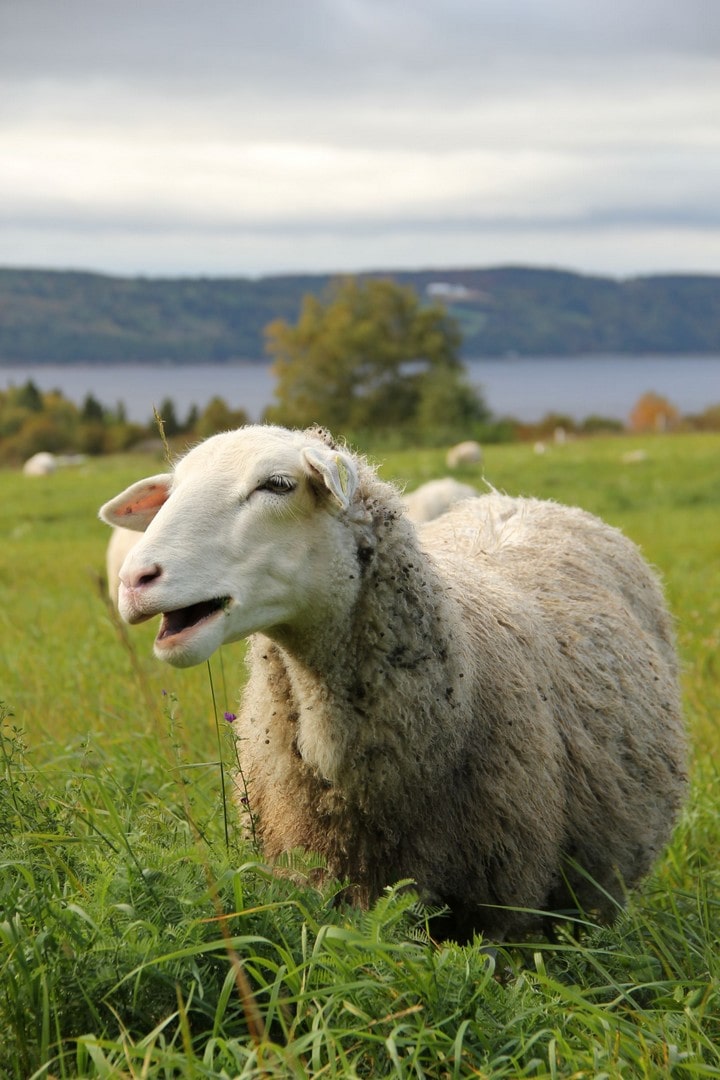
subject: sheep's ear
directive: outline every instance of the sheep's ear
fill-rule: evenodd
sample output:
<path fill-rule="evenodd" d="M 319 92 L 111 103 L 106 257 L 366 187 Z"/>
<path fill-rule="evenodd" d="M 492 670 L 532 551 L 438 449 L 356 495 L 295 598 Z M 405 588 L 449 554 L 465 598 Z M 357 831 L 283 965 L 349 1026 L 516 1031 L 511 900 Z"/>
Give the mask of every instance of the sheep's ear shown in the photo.
<path fill-rule="evenodd" d="M 142 533 L 146 529 L 168 497 L 172 478 L 170 474 L 160 474 L 137 482 L 102 506 L 99 511 L 99 518 L 111 526 L 119 526 Z"/>
<path fill-rule="evenodd" d="M 349 454 L 327 446 L 319 445 L 305 447 L 301 453 L 312 472 L 319 475 L 324 485 L 343 509 L 347 509 L 352 502 L 358 483 L 357 469 L 353 460 Z"/>

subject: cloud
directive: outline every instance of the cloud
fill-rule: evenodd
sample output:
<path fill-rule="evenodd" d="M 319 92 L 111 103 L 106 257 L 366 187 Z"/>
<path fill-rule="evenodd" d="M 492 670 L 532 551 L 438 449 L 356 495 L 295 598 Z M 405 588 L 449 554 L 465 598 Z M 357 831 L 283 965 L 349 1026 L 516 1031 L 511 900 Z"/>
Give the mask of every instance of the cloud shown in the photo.
<path fill-rule="evenodd" d="M 122 5 L 100 0 L 4 0 L 1 16 L 3 70 L 30 81 L 38 71 L 47 77 L 105 77 L 166 85 L 190 85 L 202 78 L 214 86 L 280 88 L 294 85 L 305 96 L 338 86 L 355 86 L 362 94 L 369 87 L 405 86 L 412 76 L 414 94 L 423 84 L 433 91 L 468 80 L 475 89 L 491 76 L 524 81 L 528 73 L 546 70 L 560 61 L 571 71 L 590 60 L 608 58 L 616 64 L 629 57 L 716 57 L 720 36 L 720 11 L 709 0 L 654 0 L 620 6 L 601 5 L 585 0 L 307 0 L 263 0 L 263 4 L 219 0 L 126 0 Z"/>
<path fill-rule="evenodd" d="M 328 269 L 382 265 L 385 251 L 409 264 L 448 264 L 467 250 L 517 257 L 520 236 L 529 237 L 528 256 L 580 253 L 578 267 L 630 271 L 666 267 L 711 269 L 720 259 L 697 233 L 704 227 L 717 245 L 720 159 L 720 5 L 701 0 L 654 0 L 615 8 L 581 0 L 266 0 L 258 4 L 228 0 L 63 0 L 5 0 L 0 7 L 0 212 L 6 221 L 0 260 L 18 264 L 26 257 L 54 259 L 105 269 L 175 267 L 181 273 L 207 260 L 206 272 L 229 268 L 231 238 L 242 237 L 236 265 L 283 269 L 302 256 L 292 238 L 304 237 L 308 266 L 328 257 Z M 152 252 L 149 236 L 166 250 Z M 674 250 L 662 250 L 671 233 Z"/>

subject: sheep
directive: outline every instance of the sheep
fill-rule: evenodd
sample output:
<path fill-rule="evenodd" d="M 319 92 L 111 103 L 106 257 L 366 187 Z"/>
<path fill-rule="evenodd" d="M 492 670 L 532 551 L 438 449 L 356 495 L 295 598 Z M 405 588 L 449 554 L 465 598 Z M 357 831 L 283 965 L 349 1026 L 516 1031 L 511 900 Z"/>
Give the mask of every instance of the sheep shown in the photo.
<path fill-rule="evenodd" d="M 639 449 L 630 450 L 622 454 L 621 458 L 622 464 L 636 464 L 644 462 L 647 460 L 647 451 L 641 448 Z"/>
<path fill-rule="evenodd" d="M 146 531 L 120 568 L 119 611 L 130 624 L 162 615 L 154 647 L 156 657 L 179 668 L 200 663 L 223 643 L 248 638 L 248 678 L 235 727 L 256 833 L 269 862 L 298 847 L 323 854 L 328 874 L 350 883 L 352 902 L 368 906 L 389 884 L 410 878 L 425 901 L 448 909 L 442 936 L 468 941 L 475 932 L 499 942 L 578 908 L 610 921 L 662 851 L 682 803 L 687 781 L 673 629 L 657 578 L 630 540 L 582 509 L 491 492 L 461 503 L 418 529 L 404 514 L 400 494 L 365 461 L 318 428 L 302 432 L 269 426 L 251 426 L 214 436 L 189 451 L 169 474 L 141 480 L 101 507 L 105 523 Z"/>
<path fill-rule="evenodd" d="M 443 513 L 456 502 L 466 498 L 476 497 L 478 493 L 477 489 L 467 484 L 463 484 L 451 477 L 443 477 L 425 483 L 415 490 L 403 496 L 403 504 L 405 512 L 412 521 L 419 523 L 431 520 Z"/>
<path fill-rule="evenodd" d="M 35 454 L 25 461 L 23 468 L 24 475 L 33 477 L 51 475 L 56 471 L 57 465 L 57 460 L 54 454 L 43 451 Z"/>
<path fill-rule="evenodd" d="M 405 511 L 410 519 L 418 523 L 431 520 L 447 510 L 453 503 L 465 498 L 478 496 L 477 488 L 461 483 L 450 477 L 445 477 L 427 482 L 411 493 L 404 495 L 403 500 Z M 126 528 L 113 528 L 106 550 L 106 572 L 109 596 L 116 609 L 118 605 L 119 571 L 128 552 L 140 539 L 139 533 Z"/>
<path fill-rule="evenodd" d="M 141 536 L 138 532 L 125 528 L 119 527 L 113 529 L 106 550 L 106 569 L 108 594 L 115 608 L 118 606 L 119 572 L 127 554 L 134 545 L 140 540 Z"/>
<path fill-rule="evenodd" d="M 479 443 L 473 440 L 466 440 L 452 447 L 447 451 L 446 458 L 446 464 L 448 468 L 457 468 L 464 465 L 481 463 L 483 459 L 482 449 Z"/>

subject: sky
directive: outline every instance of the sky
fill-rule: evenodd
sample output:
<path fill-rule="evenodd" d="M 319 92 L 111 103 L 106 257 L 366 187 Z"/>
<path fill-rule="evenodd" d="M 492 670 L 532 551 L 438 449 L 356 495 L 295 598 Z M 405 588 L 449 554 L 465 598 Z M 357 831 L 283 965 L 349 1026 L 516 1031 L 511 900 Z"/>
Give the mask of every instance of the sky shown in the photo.
<path fill-rule="evenodd" d="M 720 273 L 720 0 L 0 0 L 0 266 L 90 270 L 127 276 L 263 276 L 269 274 L 508 265 L 548 266 L 623 278 L 648 273 Z"/>

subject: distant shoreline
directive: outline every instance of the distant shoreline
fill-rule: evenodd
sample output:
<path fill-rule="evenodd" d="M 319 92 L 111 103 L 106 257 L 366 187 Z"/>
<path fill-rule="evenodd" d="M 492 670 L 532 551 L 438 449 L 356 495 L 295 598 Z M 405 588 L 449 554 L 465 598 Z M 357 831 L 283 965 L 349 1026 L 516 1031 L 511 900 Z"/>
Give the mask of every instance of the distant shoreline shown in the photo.
<path fill-rule="evenodd" d="M 0 371 L 13 369 L 53 367 L 88 370 L 107 367 L 118 368 L 124 367 L 177 369 L 201 367 L 230 369 L 240 367 L 271 368 L 273 361 L 269 357 L 243 357 L 218 361 L 186 360 L 146 360 L 135 358 L 120 361 L 112 360 L 80 361 L 71 359 L 62 361 L 34 359 L 22 362 L 5 361 L 0 357 Z M 645 352 L 577 353 L 557 356 L 557 354 L 533 355 L 510 353 L 502 355 L 462 356 L 463 364 L 486 363 L 512 363 L 520 360 L 529 363 L 544 363 L 550 361 L 565 361 L 569 363 L 591 361 L 595 363 L 625 359 L 629 361 L 653 361 L 658 359 L 677 360 L 716 361 L 720 356 L 720 349 L 703 352 L 661 352 L 654 350 Z"/>
<path fill-rule="evenodd" d="M 477 358 L 464 362 L 471 382 L 479 387 L 494 416 L 511 416 L 523 422 L 536 422 L 551 412 L 561 413 L 579 422 L 591 414 L 625 421 L 638 398 L 649 390 L 665 396 L 686 416 L 720 403 L 720 352 L 714 355 L 628 357 L 619 355 L 601 357 Z M 89 392 L 108 408 L 123 402 L 129 419 L 142 423 L 150 422 L 153 407 L 169 396 L 182 416 L 194 405 L 202 409 L 213 396 L 222 396 L 232 408 L 244 407 L 251 420 L 257 420 L 273 398 L 274 382 L 269 362 L 258 361 L 253 363 L 193 364 L 0 365 L 0 390 L 32 379 L 41 390 L 59 389 L 79 406 Z"/>

